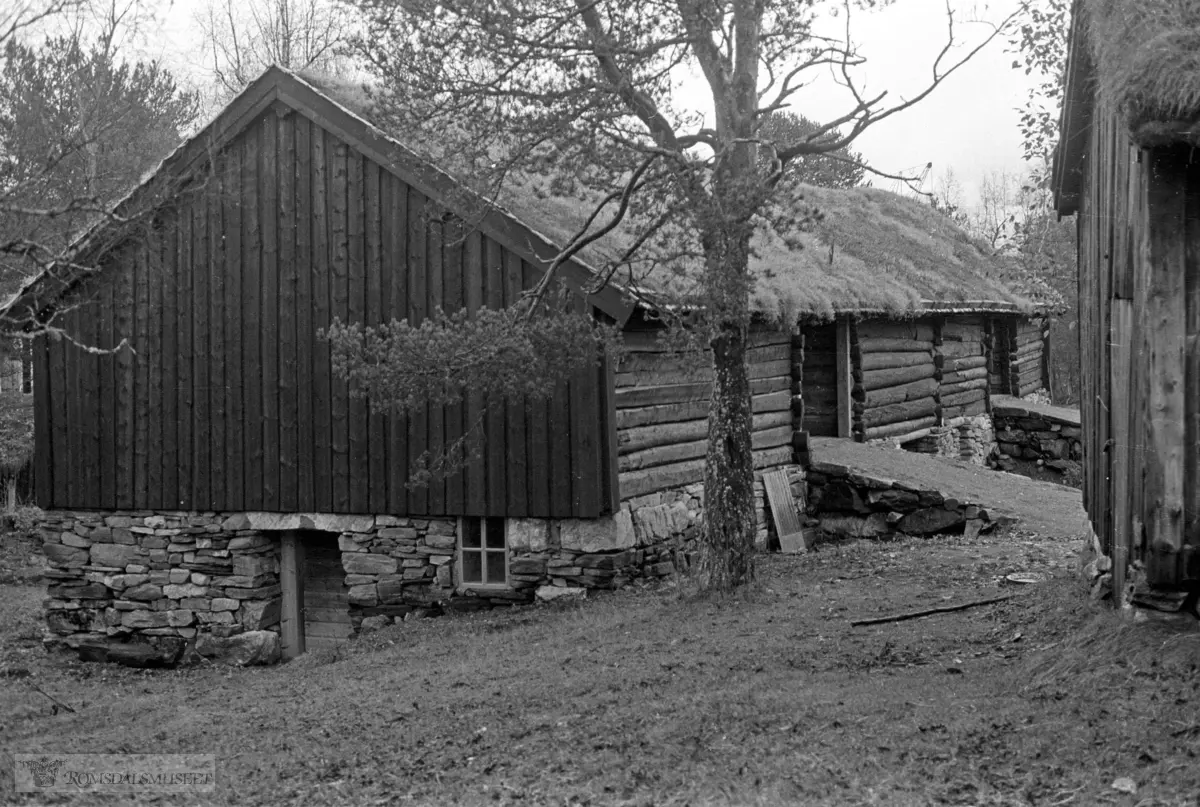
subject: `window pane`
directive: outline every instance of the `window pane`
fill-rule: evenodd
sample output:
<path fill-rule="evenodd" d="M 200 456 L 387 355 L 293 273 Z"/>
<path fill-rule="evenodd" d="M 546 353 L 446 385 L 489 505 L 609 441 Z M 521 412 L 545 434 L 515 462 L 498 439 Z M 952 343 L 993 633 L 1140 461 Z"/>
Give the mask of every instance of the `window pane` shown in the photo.
<path fill-rule="evenodd" d="M 464 518 L 462 521 L 462 535 L 461 540 L 463 548 L 477 548 L 481 546 L 481 520 L 477 518 Z"/>
<path fill-rule="evenodd" d="M 462 551 L 462 583 L 483 583 L 482 553 L 470 551 Z"/>
<path fill-rule="evenodd" d="M 487 526 L 486 533 L 486 547 L 494 549 L 502 549 L 505 547 L 504 518 L 489 518 L 485 521 Z"/>
<path fill-rule="evenodd" d="M 498 583 L 504 583 L 506 579 L 506 558 L 504 552 L 486 552 L 487 570 L 487 582 L 495 584 Z"/>

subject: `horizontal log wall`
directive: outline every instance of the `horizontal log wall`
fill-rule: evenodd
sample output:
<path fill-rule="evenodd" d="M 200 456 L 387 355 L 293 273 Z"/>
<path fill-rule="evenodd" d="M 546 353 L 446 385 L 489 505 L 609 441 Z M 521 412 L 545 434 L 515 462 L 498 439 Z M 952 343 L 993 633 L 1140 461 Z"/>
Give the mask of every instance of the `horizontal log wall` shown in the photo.
<path fill-rule="evenodd" d="M 489 408 L 477 392 L 458 405 L 426 408 L 408 417 L 373 410 L 332 373 L 329 346 L 316 335 L 335 318 L 369 325 L 404 318 L 419 323 L 437 306 L 451 311 L 510 305 L 541 274 L 517 254 L 453 217 L 390 171 L 305 116 L 266 111 L 234 140 L 155 223 L 109 257 L 107 269 L 84 287 L 59 323 L 81 344 L 110 348 L 127 338 L 136 351 L 96 356 L 63 339 L 41 345 L 38 390 L 38 501 L 51 508 L 225 511 L 275 511 L 551 517 L 591 517 L 611 509 L 613 493 L 604 423 L 611 402 L 601 370 L 582 371 L 547 400 L 499 402 Z M 483 439 L 465 470 L 425 486 L 407 487 L 411 471 L 427 451 L 437 456 L 472 427 Z"/>
<path fill-rule="evenodd" d="M 814 436 L 838 436 L 837 352 L 836 324 L 824 323 L 807 323 L 802 326 L 803 344 L 801 383 L 801 393 L 803 400 L 802 428 Z"/>
<path fill-rule="evenodd" d="M 1044 354 L 1046 334 L 1044 320 L 1036 318 L 1017 321 L 1011 329 L 1012 337 L 1009 347 L 1009 366 L 1011 394 L 1021 397 L 1048 386 L 1045 376 L 1045 358 Z"/>
<path fill-rule="evenodd" d="M 940 326 L 940 343 L 937 347 L 937 359 L 940 368 L 939 395 L 941 422 L 945 423 L 954 419 L 986 414 L 989 402 L 988 364 L 985 323 L 984 317 L 960 317 L 947 318 Z"/>
<path fill-rule="evenodd" d="M 708 353 L 674 353 L 663 350 L 653 330 L 626 334 L 626 348 L 630 351 L 615 373 L 617 444 L 620 495 L 622 500 L 702 480 L 707 447 L 708 409 L 711 390 L 711 359 Z M 762 329 L 751 332 L 748 360 L 752 396 L 754 461 L 757 470 L 788 464 L 792 461 L 792 336 L 784 331 Z"/>
<path fill-rule="evenodd" d="M 856 323 L 852 330 L 851 355 L 853 370 L 853 385 L 852 389 L 855 437 L 860 440 L 870 440 L 903 435 L 929 428 L 938 422 L 938 369 L 935 359 L 935 325 L 927 321 L 896 321 L 880 319 L 867 319 Z"/>

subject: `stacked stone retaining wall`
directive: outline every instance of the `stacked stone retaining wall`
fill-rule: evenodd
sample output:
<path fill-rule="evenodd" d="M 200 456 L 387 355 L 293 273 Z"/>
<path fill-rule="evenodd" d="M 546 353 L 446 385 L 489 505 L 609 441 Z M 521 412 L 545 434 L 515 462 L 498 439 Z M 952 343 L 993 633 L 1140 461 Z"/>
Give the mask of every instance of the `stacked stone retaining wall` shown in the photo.
<path fill-rule="evenodd" d="M 1017 466 L 1016 460 L 1035 461 L 1042 465 L 1064 473 L 1082 458 L 1081 428 L 1078 410 L 1035 403 L 1012 398 L 1002 398 L 993 404 L 993 413 L 998 451 L 997 466 L 1005 470 L 1014 470 Z"/>

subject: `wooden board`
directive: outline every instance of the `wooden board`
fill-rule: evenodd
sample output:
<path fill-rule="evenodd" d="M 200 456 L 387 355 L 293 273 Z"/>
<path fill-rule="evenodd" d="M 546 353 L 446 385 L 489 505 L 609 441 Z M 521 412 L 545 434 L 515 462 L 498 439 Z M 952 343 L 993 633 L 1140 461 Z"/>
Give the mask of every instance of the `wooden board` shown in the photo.
<path fill-rule="evenodd" d="M 349 611 L 348 590 L 344 584 L 345 575 L 336 539 L 325 533 L 304 532 L 302 536 L 303 543 L 304 629 L 306 650 L 336 647 L 347 642 L 353 632 Z"/>
<path fill-rule="evenodd" d="M 808 551 L 802 523 L 797 512 L 786 470 L 767 472 L 763 477 L 764 490 L 770 506 L 770 511 L 775 524 L 782 552 L 788 554 L 800 554 Z"/>

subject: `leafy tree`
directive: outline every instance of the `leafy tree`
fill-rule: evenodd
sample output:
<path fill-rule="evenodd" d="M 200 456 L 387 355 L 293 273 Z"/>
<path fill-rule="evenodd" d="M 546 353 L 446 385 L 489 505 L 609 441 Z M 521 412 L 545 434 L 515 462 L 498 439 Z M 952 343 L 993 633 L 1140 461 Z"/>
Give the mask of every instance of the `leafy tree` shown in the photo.
<path fill-rule="evenodd" d="M 800 0 L 361 0 L 369 15 L 366 32 L 355 45 L 383 84 L 374 99 L 376 116 L 392 131 L 403 133 L 472 188 L 502 198 L 517 185 L 543 196 L 572 197 L 581 212 L 578 229 L 523 303 L 528 327 L 537 327 L 534 313 L 564 260 L 579 253 L 598 266 L 601 282 L 618 281 L 663 312 L 689 311 L 689 331 L 711 350 L 713 377 L 704 488 L 704 545 L 697 577 L 705 588 L 730 590 L 753 579 L 755 530 L 750 395 L 746 358 L 753 285 L 750 262 L 755 233 L 785 239 L 811 220 L 788 167 L 800 159 L 838 153 L 870 127 L 917 103 L 1002 30 L 994 27 L 973 46 L 958 51 L 949 44 L 936 56 L 926 88 L 892 104 L 887 93 L 865 91 L 856 72 L 861 61 L 850 36 L 851 16 L 875 2 L 858 0 L 830 4 Z M 763 135 L 764 119 L 791 106 L 811 76 L 832 69 L 847 92 L 845 113 L 825 124 L 772 139 Z M 712 119 L 683 106 L 676 91 L 681 68 L 696 68 L 711 94 Z M 391 403 L 384 387 L 366 384 L 373 402 Z M 402 354 L 389 369 L 402 375 L 409 367 Z M 949 39 L 955 38 L 954 15 L 949 10 Z M 428 389 L 436 401 L 443 385 L 435 384 Z"/>
<path fill-rule="evenodd" d="M 846 146 L 835 151 L 823 154 L 799 155 L 785 169 L 788 179 L 807 184 L 833 188 L 850 188 L 861 184 L 866 170 L 866 162 L 860 153 L 853 151 Z M 759 136 L 763 142 L 791 143 L 803 141 L 823 127 L 803 116 L 789 111 L 776 111 L 763 117 L 759 130 Z M 842 138 L 842 133 L 835 128 L 824 136 L 834 141 Z"/>
<path fill-rule="evenodd" d="M 1010 50 L 1020 57 L 1013 61 L 1012 69 L 1023 69 L 1026 75 L 1037 77 L 1037 84 L 1028 92 L 1026 104 L 1020 116 L 1025 159 L 1039 166 L 1049 167 L 1052 163 L 1052 155 L 1059 138 L 1059 109 L 1062 102 L 1070 25 L 1070 0 L 1031 0 L 1021 4 L 1016 21 L 1010 32 Z M 1043 171 L 1036 179 L 1043 184 L 1048 181 L 1048 172 Z"/>
<path fill-rule="evenodd" d="M 42 45 L 28 45 L 12 39 L 5 44 L 0 79 L 0 252 L 19 261 L 9 261 L 8 270 L 24 274 L 50 264 L 84 224 L 95 219 L 179 143 L 182 131 L 193 123 L 198 110 L 195 95 L 179 89 L 173 77 L 155 62 L 119 62 L 108 49 L 88 46 L 75 36 L 48 39 Z"/>

